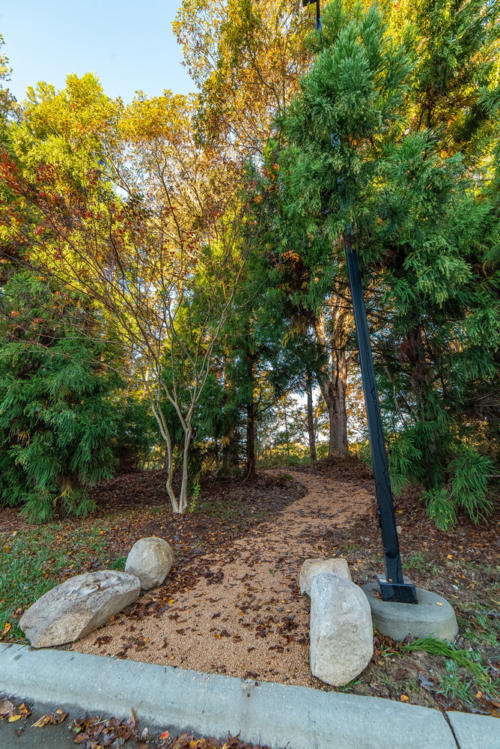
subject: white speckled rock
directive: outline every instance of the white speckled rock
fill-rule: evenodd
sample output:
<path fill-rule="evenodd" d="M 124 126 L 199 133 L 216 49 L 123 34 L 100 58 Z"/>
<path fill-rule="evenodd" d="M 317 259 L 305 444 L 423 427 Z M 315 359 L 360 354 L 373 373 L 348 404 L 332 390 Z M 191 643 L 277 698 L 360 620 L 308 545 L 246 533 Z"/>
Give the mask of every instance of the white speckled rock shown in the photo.
<path fill-rule="evenodd" d="M 317 574 L 325 572 L 333 573 L 350 581 L 351 577 L 347 561 L 341 558 L 315 559 L 311 558 L 305 560 L 301 567 L 299 579 L 300 590 L 303 595 L 305 593 L 310 595 L 310 588 L 312 577 Z"/>
<path fill-rule="evenodd" d="M 331 573 L 321 573 L 313 576 L 310 591 L 311 602 L 310 625 L 310 665 L 312 674 L 321 680 L 333 686 L 342 686 L 348 683 L 366 668 L 373 654 L 373 630 L 370 606 L 363 590 L 346 579 Z"/>
<path fill-rule="evenodd" d="M 139 578 L 142 589 L 147 590 L 162 584 L 170 570 L 172 566 L 174 557 L 174 552 L 170 544 L 163 539 L 155 537 L 140 538 L 132 548 L 126 560 L 125 571 Z"/>
<path fill-rule="evenodd" d="M 118 571 L 109 570 L 82 574 L 71 578 L 42 595 L 21 617 L 19 625 L 29 640 L 31 645 L 36 648 L 55 646 L 74 641 L 86 635 L 104 623 L 112 616 L 136 600 L 140 594 L 140 584 L 137 577 Z"/>

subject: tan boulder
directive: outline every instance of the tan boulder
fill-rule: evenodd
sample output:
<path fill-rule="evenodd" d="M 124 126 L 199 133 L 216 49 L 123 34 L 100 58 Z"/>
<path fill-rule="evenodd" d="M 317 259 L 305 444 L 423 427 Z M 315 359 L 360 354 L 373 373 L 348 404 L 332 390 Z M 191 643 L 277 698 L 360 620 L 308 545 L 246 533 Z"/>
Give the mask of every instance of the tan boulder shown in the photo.
<path fill-rule="evenodd" d="M 327 572 L 338 575 L 350 581 L 351 577 L 347 561 L 342 558 L 333 558 L 321 559 L 311 558 L 305 560 L 301 567 L 299 579 L 300 590 L 303 595 L 305 593 L 310 595 L 310 589 L 312 577 L 317 574 Z"/>
<path fill-rule="evenodd" d="M 70 578 L 41 596 L 21 617 L 19 625 L 34 648 L 49 647 L 71 642 L 83 637 L 106 622 L 109 618 L 136 600 L 140 594 L 140 584 L 137 577 L 120 571 L 107 570 L 87 573 Z"/>
<path fill-rule="evenodd" d="M 371 660 L 373 653 L 373 630 L 370 606 L 363 590 L 349 580 L 328 572 L 314 575 L 311 582 L 310 595 L 311 601 L 310 624 L 310 666 L 313 675 L 324 682 L 334 686 L 343 686 L 347 684 L 364 670 Z"/>
<path fill-rule="evenodd" d="M 125 571 L 136 576 L 140 580 L 141 588 L 145 590 L 161 585 L 168 574 L 172 566 L 174 558 L 174 552 L 172 547 L 166 540 L 156 537 L 140 538 L 133 546 L 127 558 L 125 566 Z"/>

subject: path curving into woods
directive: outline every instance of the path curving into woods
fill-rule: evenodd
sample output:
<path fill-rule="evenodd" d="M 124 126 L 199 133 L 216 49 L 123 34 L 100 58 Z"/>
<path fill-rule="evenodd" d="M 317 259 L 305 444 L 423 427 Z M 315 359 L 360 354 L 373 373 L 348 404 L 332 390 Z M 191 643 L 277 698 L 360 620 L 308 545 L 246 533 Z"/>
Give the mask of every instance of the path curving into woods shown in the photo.
<path fill-rule="evenodd" d="M 309 599 L 299 593 L 298 576 L 301 564 L 308 557 L 340 556 L 338 549 L 340 532 L 374 509 L 375 503 L 372 482 L 364 476 L 343 479 L 297 469 L 290 475 L 306 488 L 306 493 L 229 545 L 223 545 L 195 560 L 201 574 L 192 587 L 168 597 L 168 577 L 163 588 L 143 594 L 142 601 L 161 595 L 165 605 L 163 613 L 144 616 L 134 613 L 134 607 L 123 612 L 114 621 L 71 646 L 74 651 L 114 656 L 208 672 L 309 686 L 319 686 L 319 682 L 311 676 L 308 664 Z M 269 474 L 279 475 L 284 473 L 283 469 L 272 469 Z"/>

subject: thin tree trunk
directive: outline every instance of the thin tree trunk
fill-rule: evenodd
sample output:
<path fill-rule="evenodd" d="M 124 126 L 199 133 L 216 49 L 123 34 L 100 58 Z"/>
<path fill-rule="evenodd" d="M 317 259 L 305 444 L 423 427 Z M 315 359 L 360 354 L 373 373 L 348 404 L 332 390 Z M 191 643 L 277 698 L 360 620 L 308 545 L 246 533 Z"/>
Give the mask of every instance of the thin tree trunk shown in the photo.
<path fill-rule="evenodd" d="M 173 487 L 173 448 L 170 434 L 166 425 L 161 409 L 157 405 L 155 401 L 151 396 L 149 389 L 148 391 L 153 414 L 158 424 L 162 438 L 165 440 L 165 468 L 167 472 L 166 490 L 174 513 L 179 512 L 177 499 Z"/>
<path fill-rule="evenodd" d="M 290 456 L 289 433 L 288 426 L 288 422 L 286 402 L 286 396 L 284 396 L 283 399 L 284 412 L 285 430 L 285 450 L 288 458 Z"/>
<path fill-rule="evenodd" d="M 336 352 L 336 377 L 333 383 L 332 391 L 333 409 L 334 416 L 333 423 L 333 446 L 336 456 L 345 457 L 348 453 L 347 424 L 346 395 L 347 385 L 347 359 L 344 351 Z"/>
<path fill-rule="evenodd" d="M 223 439 L 221 476 L 226 476 L 230 474 L 232 469 L 237 468 L 238 464 L 238 432 L 232 425 Z"/>
<path fill-rule="evenodd" d="M 317 374 L 319 386 L 327 408 L 329 421 L 329 430 L 328 457 L 333 457 L 336 453 L 336 446 L 338 441 L 338 437 L 336 427 L 336 415 L 338 408 L 335 401 L 334 368 L 334 351 L 328 351 L 328 341 L 326 336 L 324 315 L 320 315 L 315 326 L 317 339 L 327 353 L 328 359 L 328 364 L 323 367 Z"/>
<path fill-rule="evenodd" d="M 246 464 L 246 478 L 253 479 L 256 477 L 256 437 L 255 433 L 256 429 L 255 420 L 255 405 L 253 397 L 253 387 L 252 390 L 252 400 L 247 405 L 247 436 L 246 453 L 247 457 Z"/>
<path fill-rule="evenodd" d="M 410 366 L 410 378 L 415 398 L 415 403 L 417 418 L 420 421 L 425 422 L 428 418 L 428 404 L 430 385 L 431 379 L 429 365 L 426 360 L 424 344 L 420 327 L 416 327 L 409 331 L 400 351 L 400 358 L 403 362 L 406 357 Z"/>
<path fill-rule="evenodd" d="M 167 459 L 168 463 L 167 468 L 167 480 L 166 485 L 167 493 L 171 503 L 173 512 L 177 513 L 181 512 L 179 506 L 173 487 L 173 456 L 172 445 L 169 437 L 166 441 Z"/>
<path fill-rule="evenodd" d="M 306 383 L 307 405 L 307 420 L 310 456 L 311 462 L 316 462 L 317 458 L 316 451 L 315 430 L 313 410 L 312 383 L 311 373 L 307 370 L 306 375 Z"/>
<path fill-rule="evenodd" d="M 246 356 L 247 372 L 247 380 L 249 384 L 249 395 L 246 408 L 247 416 L 246 445 L 246 479 L 254 479 L 256 476 L 256 415 L 255 392 L 255 379 L 256 355 L 251 350 L 247 350 Z"/>
<path fill-rule="evenodd" d="M 228 355 L 224 355 L 223 361 L 224 381 L 224 387 L 222 403 L 223 417 L 225 425 L 225 433 L 221 441 L 222 449 L 222 464 L 220 470 L 221 476 L 229 476 L 239 465 L 239 437 L 237 419 L 228 424 L 227 413 L 230 408 L 231 400 L 235 397 L 234 390 L 230 377 L 232 360 Z"/>
<path fill-rule="evenodd" d="M 399 354 L 400 363 L 408 373 L 411 385 L 412 394 L 414 399 L 413 418 L 423 424 L 434 418 L 434 414 L 429 410 L 430 397 L 432 393 L 432 374 L 426 355 L 423 333 L 419 325 L 410 330 L 400 347 Z M 432 488 L 435 478 L 435 473 L 431 466 L 433 461 L 432 456 L 439 453 L 443 449 L 441 445 L 436 444 L 437 432 L 431 429 L 426 451 L 422 455 L 423 467 L 423 483 L 426 488 Z M 429 470 L 425 470 L 427 462 Z"/>
<path fill-rule="evenodd" d="M 345 302 L 340 296 L 333 294 L 328 303 L 329 315 L 328 324 L 323 312 L 317 319 L 315 323 L 316 338 L 327 353 L 328 362 L 317 375 L 321 392 L 327 407 L 329 418 L 329 442 L 328 455 L 343 457 L 348 454 L 346 399 L 347 383 L 347 363 L 346 346 L 350 330 L 352 326 L 352 314 L 346 309 Z M 329 329 L 329 335 L 327 335 L 327 324 Z"/>
<path fill-rule="evenodd" d="M 188 472 L 189 452 L 190 442 L 191 444 L 192 430 L 190 426 L 185 430 L 183 451 L 182 474 L 181 488 L 178 503 L 178 512 L 182 514 L 186 511 L 188 503 L 187 501 L 188 481 Z"/>
<path fill-rule="evenodd" d="M 335 411 L 332 393 L 332 384 L 329 380 L 326 387 L 326 394 L 321 390 L 326 403 L 329 417 L 329 433 L 328 456 L 329 457 L 335 456 Z"/>
<path fill-rule="evenodd" d="M 220 468 L 220 449 L 219 440 L 215 438 L 214 445 L 214 454 L 215 466 L 215 470 L 216 476 L 219 472 Z"/>
<path fill-rule="evenodd" d="M 327 407 L 329 422 L 329 433 L 328 454 L 329 458 L 335 454 L 335 410 L 333 394 L 333 384 L 328 376 L 325 376 L 325 372 L 321 371 L 317 373 L 321 393 Z"/>

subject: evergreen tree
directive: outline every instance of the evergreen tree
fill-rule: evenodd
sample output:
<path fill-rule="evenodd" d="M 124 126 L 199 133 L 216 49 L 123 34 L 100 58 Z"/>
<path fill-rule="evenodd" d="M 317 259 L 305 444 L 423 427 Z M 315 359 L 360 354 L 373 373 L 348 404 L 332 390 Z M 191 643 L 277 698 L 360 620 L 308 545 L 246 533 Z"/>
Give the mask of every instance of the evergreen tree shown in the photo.
<path fill-rule="evenodd" d="M 499 311 L 498 304 L 498 217 L 495 182 L 495 151 L 498 141 L 498 4 L 478 0 L 462 3 L 451 0 L 424 0 L 392 9 L 391 29 L 404 37 L 413 62 L 405 116 L 405 138 L 397 139 L 386 152 L 386 164 L 381 170 L 378 219 L 369 241 L 381 249 L 383 273 L 379 277 L 380 289 L 385 291 L 384 317 L 391 322 L 380 351 L 379 368 L 386 409 L 399 433 L 390 450 L 396 483 L 418 480 L 425 488 L 430 512 L 440 527 L 450 527 L 461 507 L 476 521 L 492 510 L 486 491 L 495 441 L 487 440 L 498 433 L 499 402 L 494 392 L 498 392 Z"/>
<path fill-rule="evenodd" d="M 328 237 L 341 271 L 344 232 L 352 232 L 365 274 L 365 285 L 376 292 L 369 307 L 379 320 L 376 344 L 384 405 L 395 433 L 391 454 L 394 473 L 403 481 L 418 480 L 424 484 L 430 512 L 441 528 L 453 525 L 457 508 L 463 507 L 475 521 L 490 511 L 486 490 L 490 462 L 469 439 L 476 425 L 464 411 L 471 389 L 488 382 L 492 388 L 499 339 L 495 273 L 491 252 L 498 234 L 497 218 L 487 194 L 491 189 L 494 95 L 485 89 L 491 70 L 491 17 L 487 14 L 465 34 L 463 13 L 455 51 L 450 37 L 446 56 L 449 87 L 436 81 L 433 103 L 420 104 L 416 92 L 430 91 L 429 77 L 443 71 L 435 38 L 427 38 L 423 55 L 417 56 L 412 44 L 418 37 L 422 51 L 423 27 L 396 43 L 379 9 L 337 1 L 325 7 L 323 32 L 312 37 L 318 56 L 284 122 L 289 145 L 280 159 L 291 221 L 308 223 L 310 232 Z M 458 153 L 459 137 L 468 118 L 474 97 L 481 96 L 482 115 L 476 119 L 475 148 L 464 155 Z M 483 82 L 481 95 L 470 90 L 471 76 L 455 73 L 481 50 L 472 78 Z M 441 12 L 447 36 L 454 24 L 446 22 L 449 3 L 434 2 L 435 17 Z M 470 3 L 468 10 L 481 15 L 480 3 Z M 448 121 L 455 100 L 455 119 Z"/>
<path fill-rule="evenodd" d="M 497 379 L 500 324 L 498 301 L 498 276 L 488 259 L 495 232 L 491 232 L 492 204 L 484 197 L 475 195 L 458 156 L 442 161 L 426 137 L 411 136 L 389 156 L 385 165 L 388 175 L 382 198 L 377 238 L 386 251 L 380 285 L 385 291 L 383 345 L 378 347 L 378 360 L 385 412 L 393 415 L 392 421 L 398 435 L 391 448 L 391 461 L 397 486 L 416 480 L 425 487 L 430 513 L 440 527 L 453 526 L 457 510 L 463 507 L 476 522 L 491 511 L 486 490 L 491 467 L 480 438 L 487 424 L 476 400 L 477 390 L 491 398 Z"/>
<path fill-rule="evenodd" d="M 56 284 L 25 271 L 14 274 L 6 284 L 1 297 L 0 350 L 0 470 L 2 477 L 0 505 L 21 505 L 30 518 L 41 521 L 48 520 L 55 507 L 80 516 L 93 508 L 85 488 L 111 475 L 114 467 L 120 412 L 112 398 L 121 382 L 109 366 L 117 350 L 104 337 L 97 321 L 91 316 L 77 295 L 59 289 Z"/>

